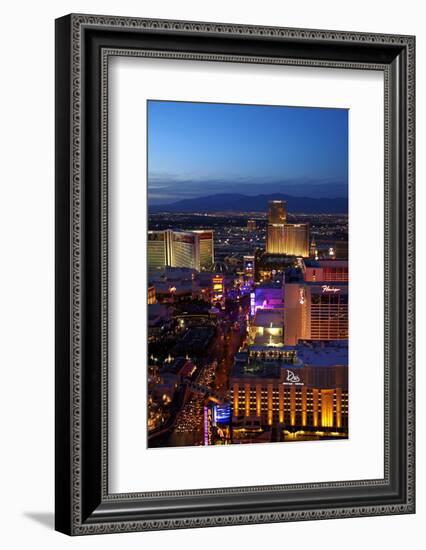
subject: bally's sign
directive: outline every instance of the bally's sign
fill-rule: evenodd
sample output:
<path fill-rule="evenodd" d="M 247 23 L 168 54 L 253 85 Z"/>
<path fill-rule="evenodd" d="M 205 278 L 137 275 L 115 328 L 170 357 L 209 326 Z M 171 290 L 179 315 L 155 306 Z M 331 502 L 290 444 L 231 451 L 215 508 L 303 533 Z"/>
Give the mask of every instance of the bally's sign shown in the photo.
<path fill-rule="evenodd" d="M 304 384 L 301 380 L 299 375 L 298 375 L 292 370 L 286 369 L 286 377 L 284 382 L 282 383 L 285 385 L 292 385 L 303 386 Z"/>

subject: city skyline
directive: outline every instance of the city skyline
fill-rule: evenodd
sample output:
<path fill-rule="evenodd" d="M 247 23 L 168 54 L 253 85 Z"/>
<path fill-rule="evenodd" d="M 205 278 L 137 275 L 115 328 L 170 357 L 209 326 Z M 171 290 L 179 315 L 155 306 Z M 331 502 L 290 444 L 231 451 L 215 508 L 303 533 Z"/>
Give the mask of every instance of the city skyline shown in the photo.
<path fill-rule="evenodd" d="M 148 200 L 150 205 L 169 204 L 184 198 L 194 198 L 223 193 L 239 193 L 250 195 L 279 192 L 297 196 L 307 196 L 329 198 L 347 196 L 348 170 L 348 111 L 344 109 L 329 109 L 309 107 L 265 106 L 232 104 L 159 101 L 149 100 L 147 108 L 148 120 Z"/>
<path fill-rule="evenodd" d="M 180 218 L 183 230 L 169 230 L 170 214 L 159 213 L 149 222 L 148 239 L 148 447 L 204 446 L 237 444 L 342 439 L 348 438 L 348 285 L 349 279 L 347 242 L 338 239 L 346 221 L 339 216 L 312 215 L 308 223 L 288 223 L 286 201 L 274 200 L 269 202 L 267 226 L 247 216 L 246 226 L 234 226 L 225 215 L 216 230 L 193 227 L 193 216 Z M 330 227 L 336 246 L 329 247 Z M 309 238 L 311 223 L 316 237 Z M 303 233 L 293 233 L 302 226 Z"/>
<path fill-rule="evenodd" d="M 349 280 L 347 164 L 347 111 L 304 108 L 150 102 L 148 126 L 149 198 L 147 246 L 148 304 L 147 402 L 147 448 L 347 439 L 349 434 L 348 357 L 349 317 Z M 162 167 L 163 181 L 155 173 Z M 282 177 L 293 183 L 284 186 Z M 335 178 L 333 184 L 320 183 Z"/>

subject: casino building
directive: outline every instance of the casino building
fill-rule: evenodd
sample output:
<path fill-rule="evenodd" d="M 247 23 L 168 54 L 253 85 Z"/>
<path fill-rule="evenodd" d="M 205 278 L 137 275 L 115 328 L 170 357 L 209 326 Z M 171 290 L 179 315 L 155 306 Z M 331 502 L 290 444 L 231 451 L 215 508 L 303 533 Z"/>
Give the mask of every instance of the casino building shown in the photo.
<path fill-rule="evenodd" d="M 348 425 L 348 373 L 347 344 L 342 342 L 333 342 L 328 345 L 326 350 L 319 344 L 302 344 L 280 348 L 271 348 L 264 346 L 250 346 L 247 352 L 239 353 L 236 358 L 230 381 L 233 435 L 233 442 L 253 442 L 266 430 L 274 428 L 276 440 L 282 440 L 293 433 L 315 435 L 319 438 L 326 437 L 347 437 Z"/>
<path fill-rule="evenodd" d="M 293 224 L 287 223 L 286 201 L 277 200 L 269 201 L 269 209 L 267 235 L 266 252 L 269 254 L 279 254 L 292 256 L 309 257 L 309 224 Z"/>
<path fill-rule="evenodd" d="M 166 266 L 192 268 L 198 271 L 208 268 L 214 262 L 214 251 L 213 230 L 183 231 L 176 231 L 168 229 L 162 230 L 148 231 L 147 262 L 149 271 L 163 270 Z"/>
<path fill-rule="evenodd" d="M 284 226 L 284 231 L 283 242 L 284 252 L 286 255 L 308 257 L 309 255 L 309 224 L 290 224 L 286 223 Z"/>
<path fill-rule="evenodd" d="M 190 232 L 198 236 L 199 246 L 200 270 L 208 270 L 215 260 L 214 255 L 214 234 L 213 230 L 208 230 L 205 229 L 201 230 L 194 230 Z"/>
<path fill-rule="evenodd" d="M 347 340 L 349 327 L 348 294 L 348 262 L 343 260 L 304 260 L 302 264 L 302 277 L 298 280 L 285 281 L 284 288 L 284 344 L 289 345 L 295 345 L 301 340 L 327 341 L 336 340 Z"/>

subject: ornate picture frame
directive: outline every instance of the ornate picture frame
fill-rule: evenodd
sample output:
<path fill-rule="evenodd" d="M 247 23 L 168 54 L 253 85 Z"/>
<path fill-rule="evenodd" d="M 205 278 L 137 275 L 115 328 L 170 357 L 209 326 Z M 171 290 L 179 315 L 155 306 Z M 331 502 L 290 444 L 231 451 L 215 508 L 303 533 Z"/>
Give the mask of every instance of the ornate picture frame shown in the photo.
<path fill-rule="evenodd" d="M 225 24 L 72 14 L 56 20 L 56 447 L 56 530 L 71 535 L 78 535 L 197 527 L 415 513 L 414 390 L 414 317 L 415 83 L 415 37 L 407 36 Z M 384 137 L 385 284 L 384 479 L 205 489 L 143 493 L 110 493 L 108 489 L 108 140 L 108 61 L 111 56 L 122 56 L 238 62 L 381 71 L 384 76 Z"/>

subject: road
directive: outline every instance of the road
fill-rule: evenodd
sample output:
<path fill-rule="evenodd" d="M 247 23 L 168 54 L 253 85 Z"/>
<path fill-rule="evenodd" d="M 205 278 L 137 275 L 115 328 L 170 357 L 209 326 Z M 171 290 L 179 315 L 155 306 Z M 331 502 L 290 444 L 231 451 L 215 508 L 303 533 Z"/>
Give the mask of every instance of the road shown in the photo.
<path fill-rule="evenodd" d="M 197 362 L 198 371 L 195 377 L 195 382 L 209 387 L 227 398 L 229 389 L 229 380 L 234 361 L 234 357 L 245 340 L 246 334 L 246 324 L 245 317 L 249 307 L 249 297 L 245 296 L 239 301 L 228 302 L 223 316 L 219 319 L 217 333 L 211 349 L 202 361 Z M 203 444 L 203 425 L 204 417 L 203 413 L 205 397 L 199 394 L 193 393 L 190 398 L 180 409 L 177 413 L 176 420 L 167 432 L 149 441 L 151 446 L 159 447 L 168 446 L 190 446 Z"/>

